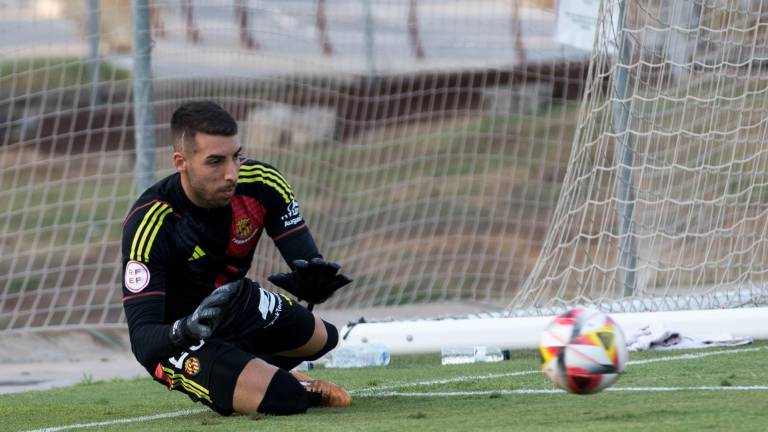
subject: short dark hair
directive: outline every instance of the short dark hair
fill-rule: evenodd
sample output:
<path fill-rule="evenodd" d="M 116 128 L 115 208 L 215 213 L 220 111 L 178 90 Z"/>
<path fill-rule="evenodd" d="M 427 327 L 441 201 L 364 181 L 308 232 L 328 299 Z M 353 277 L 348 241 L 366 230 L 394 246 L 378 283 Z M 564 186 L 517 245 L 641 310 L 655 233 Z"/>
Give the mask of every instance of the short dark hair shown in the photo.
<path fill-rule="evenodd" d="M 230 113 L 214 102 L 209 100 L 185 102 L 173 113 L 170 124 L 173 137 L 173 144 L 175 148 L 183 136 L 185 141 L 193 139 L 195 135 L 199 132 L 211 135 L 226 136 L 233 136 L 237 134 L 238 130 L 237 123 Z"/>

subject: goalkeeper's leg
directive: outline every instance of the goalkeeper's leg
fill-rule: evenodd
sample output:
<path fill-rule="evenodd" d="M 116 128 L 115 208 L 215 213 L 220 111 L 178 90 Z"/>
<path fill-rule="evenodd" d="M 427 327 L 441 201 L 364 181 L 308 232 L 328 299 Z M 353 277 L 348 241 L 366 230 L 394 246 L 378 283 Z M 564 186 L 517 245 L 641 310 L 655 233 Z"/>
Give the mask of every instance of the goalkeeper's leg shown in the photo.
<path fill-rule="evenodd" d="M 234 310 L 218 328 L 217 333 L 236 343 L 238 347 L 264 361 L 264 364 L 275 366 L 284 372 L 289 371 L 305 360 L 316 360 L 335 348 L 339 340 L 337 328 L 315 316 L 303 306 L 289 298 L 264 289 L 250 281 L 246 281 L 252 284 L 252 293 L 240 303 L 242 306 Z M 302 376 L 299 380 L 307 391 L 321 395 L 320 403 L 325 406 L 348 406 L 352 403 L 349 394 L 340 387 L 331 383 Z M 246 386 L 257 388 L 260 393 L 266 392 L 268 383 L 248 380 Z M 277 379 L 283 382 L 286 378 L 281 374 L 277 374 L 284 377 Z"/>
<path fill-rule="evenodd" d="M 313 316 L 311 319 L 311 328 L 312 334 L 307 341 L 295 348 L 284 350 L 271 354 L 257 354 L 262 358 L 271 363 L 284 369 L 289 370 L 294 368 L 303 361 L 308 360 L 316 360 L 332 350 L 338 343 L 338 331 L 333 325 Z M 301 323 L 302 328 L 307 326 Z"/>
<path fill-rule="evenodd" d="M 248 363 L 238 377 L 232 398 L 232 404 L 234 411 L 245 414 L 260 413 L 276 415 L 289 415 L 303 413 L 310 407 L 322 405 L 322 395 L 309 390 L 293 376 L 285 371 L 267 363 L 261 359 L 255 358 Z"/>
<path fill-rule="evenodd" d="M 274 313 L 268 316 L 269 326 L 255 326 L 238 341 L 242 348 L 270 364 L 289 372 L 304 360 L 317 360 L 337 346 L 339 338 L 337 329 L 332 325 L 315 316 L 303 306 L 280 295 L 277 299 L 280 306 L 274 308 Z M 344 407 L 351 405 L 351 397 L 341 386 L 325 381 L 312 379 L 304 375 L 294 375 L 307 390 L 321 395 L 321 406 Z M 246 308 L 244 316 L 259 315 L 258 304 L 254 302 Z M 249 313 L 248 307 L 256 309 Z"/>
<path fill-rule="evenodd" d="M 335 348 L 338 342 L 338 332 L 334 326 L 314 316 L 315 324 L 313 334 L 309 341 L 297 349 L 280 352 L 273 356 L 284 361 L 292 361 L 287 369 L 291 369 L 297 365 L 296 360 L 316 360 Z M 322 396 L 321 405 L 332 407 L 349 407 L 352 402 L 351 396 L 341 387 L 331 382 L 322 380 L 315 380 L 306 375 L 293 370 L 292 373 L 308 391 L 318 393 Z"/>
<path fill-rule="evenodd" d="M 203 403 L 222 415 L 229 415 L 235 412 L 246 414 L 260 413 L 280 415 L 299 414 L 314 406 L 325 405 L 323 395 L 314 388 L 310 388 L 286 371 L 268 363 L 230 343 L 214 339 L 179 351 L 173 356 L 156 364 L 156 368 L 148 368 L 155 380 L 165 385 L 170 389 L 185 393 L 195 401 Z"/>
<path fill-rule="evenodd" d="M 294 349 L 284 350 L 274 354 L 266 353 L 256 354 L 262 359 L 285 370 L 291 370 L 304 360 L 314 360 L 318 359 L 334 348 L 338 342 L 338 333 L 335 327 L 317 317 L 313 317 L 314 324 L 311 336 L 307 342 Z M 347 407 L 351 405 L 352 398 L 343 388 L 331 382 L 322 380 L 315 380 L 304 374 L 292 370 L 292 375 L 309 391 L 321 395 L 321 405 L 331 407 Z"/>
<path fill-rule="evenodd" d="M 243 412 L 257 408 L 259 412 L 274 414 L 292 414 L 292 412 L 282 412 L 288 410 L 304 410 L 308 407 L 318 405 L 330 407 L 349 407 L 352 402 L 351 396 L 341 387 L 329 381 L 315 380 L 304 374 L 294 371 L 290 373 L 285 372 L 305 359 L 317 359 L 337 345 L 338 335 L 335 327 L 315 317 L 315 325 L 312 335 L 308 341 L 296 349 L 283 351 L 276 354 L 259 354 L 259 358 L 250 362 L 243 371 L 236 387 L 234 397 L 236 411 Z M 287 406 L 283 401 L 293 398 L 299 402 L 298 406 Z M 263 394 L 263 402 L 252 396 Z M 271 383 L 264 379 L 272 374 Z M 301 395 L 300 390 L 306 391 L 309 395 Z M 239 409 L 237 403 L 242 405 Z"/>

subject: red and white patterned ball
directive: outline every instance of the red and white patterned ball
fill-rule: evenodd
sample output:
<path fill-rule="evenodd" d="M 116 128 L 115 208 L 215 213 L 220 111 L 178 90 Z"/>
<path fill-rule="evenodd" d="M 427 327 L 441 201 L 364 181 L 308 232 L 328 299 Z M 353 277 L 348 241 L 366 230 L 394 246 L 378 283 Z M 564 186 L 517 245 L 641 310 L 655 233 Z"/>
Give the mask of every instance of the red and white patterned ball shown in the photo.
<path fill-rule="evenodd" d="M 546 376 L 557 386 L 572 393 L 581 394 L 597 393 L 615 383 L 624 370 L 628 357 L 628 353 L 624 335 L 621 329 L 607 314 L 591 308 L 576 307 L 557 316 L 546 328 L 542 335 L 539 349 L 542 360 L 542 369 Z"/>

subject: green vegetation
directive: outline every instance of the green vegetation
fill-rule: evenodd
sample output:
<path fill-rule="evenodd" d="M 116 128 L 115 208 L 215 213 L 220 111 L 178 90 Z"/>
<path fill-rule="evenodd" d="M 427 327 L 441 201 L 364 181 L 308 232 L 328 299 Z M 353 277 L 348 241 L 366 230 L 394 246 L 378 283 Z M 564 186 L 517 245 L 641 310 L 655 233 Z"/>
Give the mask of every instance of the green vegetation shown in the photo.
<path fill-rule="evenodd" d="M 552 106 L 548 118 L 512 114 L 505 116 L 474 115 L 443 119 L 439 121 L 377 129 L 344 144 L 318 143 L 298 149 L 267 146 L 259 142 L 259 136 L 245 138 L 246 151 L 279 167 L 305 199 L 307 211 L 324 207 L 333 202 L 340 214 L 348 213 L 339 204 L 356 208 L 379 209 L 393 208 L 393 203 L 408 203 L 407 207 L 416 206 L 427 197 L 444 196 L 479 209 L 495 204 L 499 198 L 516 199 L 539 208 L 554 205 L 569 156 L 569 145 L 574 133 L 578 106 L 573 103 Z M 478 202 L 468 203 L 462 196 L 473 196 Z M 338 202 L 338 196 L 346 197 L 344 204 Z M 489 192 L 499 189 L 499 182 L 504 182 L 497 194 Z M 535 195 L 543 190 L 543 196 Z"/>
<path fill-rule="evenodd" d="M 704 350 L 633 353 L 632 361 L 649 361 L 629 365 L 625 374 L 611 390 L 595 395 L 585 396 L 535 391 L 552 389 L 551 385 L 538 370 L 538 355 L 533 351 L 514 352 L 510 361 L 492 364 L 440 366 L 438 355 L 396 356 L 388 367 L 339 370 L 318 368 L 310 373 L 318 378 L 330 379 L 353 391 L 355 402 L 350 409 L 311 409 L 307 415 L 287 417 L 264 416 L 260 415 L 223 417 L 207 410 L 175 417 L 84 429 L 106 431 L 241 431 L 412 431 L 428 432 L 471 431 L 601 431 L 764 430 L 764 406 L 768 398 L 768 370 L 762 367 L 768 348 L 768 342 L 759 342 L 753 346 Z M 128 381 L 93 382 L 87 378 L 75 387 L 0 396 L 0 416 L 4 419 L 3 430 L 20 430 L 108 421 L 205 408 L 177 392 L 169 392 L 148 378 Z"/>
<path fill-rule="evenodd" d="M 91 79 L 90 65 L 87 58 L 67 57 L 51 58 L 23 58 L 5 61 L 0 61 L 0 89 L 21 89 L 35 91 L 60 88 L 90 83 Z M 130 71 L 117 67 L 108 62 L 101 62 L 100 79 L 104 81 L 118 81 L 127 80 L 130 76 Z"/>
<path fill-rule="evenodd" d="M 453 237 L 452 242 L 469 242 L 461 248 L 468 251 L 485 249 L 487 245 L 477 244 L 463 230 L 473 231 L 476 225 L 460 223 L 469 219 L 492 232 L 505 234 L 501 247 L 507 253 L 523 241 L 514 242 L 519 229 L 510 225 L 519 220 L 542 221 L 556 203 L 569 154 L 561 142 L 569 142 L 574 132 L 577 104 L 569 103 L 550 107 L 550 119 L 514 114 L 489 116 L 478 113 L 371 130 L 344 143 L 315 143 L 299 149 L 260 145 L 245 131 L 243 144 L 248 155 L 274 164 L 287 176 L 302 203 L 303 213 L 327 243 L 343 243 L 360 233 L 360 226 L 383 229 L 369 238 L 378 248 L 404 255 L 403 262 L 414 261 L 425 266 L 424 254 L 443 255 L 446 247 L 440 244 L 442 236 Z M 113 248 L 119 244 L 121 223 L 134 198 L 132 160 L 127 156 L 96 152 L 67 155 L 31 146 L 6 154 L 0 174 L 0 199 L 9 207 L 3 222 L 22 245 L 30 245 L 31 253 L 24 258 L 33 261 L 35 268 L 43 266 L 51 250 L 64 251 L 53 258 L 91 255 L 86 261 L 102 260 L 103 253 L 95 245 Z M 433 265 L 432 272 L 444 272 L 446 279 L 427 292 L 408 286 L 410 281 L 392 281 L 375 273 L 358 279 L 379 304 L 400 304 L 420 300 L 454 298 L 465 287 L 478 286 L 485 282 L 474 276 L 453 275 Z M 26 76 L 36 82 L 88 82 L 80 59 L 17 61 L 16 78 Z M 35 283 L 12 280 L 11 292 L 28 292 L 39 286 Z M 0 85 L 13 67 L 1 62 Z M 336 256 L 349 256 L 360 251 L 359 244 L 354 250 L 339 250 Z M 46 70 L 60 75 L 53 80 L 40 74 Z M 338 219 L 353 216 L 354 220 L 340 223 Z M 450 278 L 451 293 L 443 290 Z M 509 212 L 498 212 L 496 208 L 510 208 Z M 476 263 L 475 268 L 495 265 Z M 528 229 L 521 236 L 530 237 Z M 19 74 L 19 67 L 28 72 Z M 371 268 L 363 262 L 361 268 Z"/>
<path fill-rule="evenodd" d="M 27 185 L 5 193 L 0 193 L 0 197 L 7 195 L 4 200 L 8 206 L 7 216 L 10 220 L 10 225 L 17 228 L 19 232 L 44 244 L 65 247 L 78 247 L 72 242 L 73 238 L 82 241 L 87 249 L 95 238 L 110 241 L 119 241 L 121 222 L 132 201 L 133 184 L 131 172 L 126 172 L 115 178 L 92 177 L 43 181 L 30 179 Z"/>

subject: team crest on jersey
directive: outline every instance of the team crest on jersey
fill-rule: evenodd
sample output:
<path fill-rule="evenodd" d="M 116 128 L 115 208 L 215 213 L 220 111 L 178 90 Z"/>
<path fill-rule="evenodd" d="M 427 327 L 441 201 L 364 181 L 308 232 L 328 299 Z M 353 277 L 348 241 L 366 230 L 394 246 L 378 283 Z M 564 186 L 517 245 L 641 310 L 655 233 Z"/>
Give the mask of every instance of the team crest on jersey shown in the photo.
<path fill-rule="evenodd" d="M 266 213 L 266 209 L 259 201 L 254 198 L 239 195 L 235 195 L 231 201 L 232 217 L 230 224 L 229 239 L 226 254 L 232 257 L 245 257 L 252 253 L 257 242 L 264 227 L 264 218 Z"/>
<path fill-rule="evenodd" d="M 235 226 L 233 242 L 237 244 L 243 244 L 249 241 L 255 235 L 256 231 L 253 226 L 249 218 L 245 217 L 236 221 Z"/>
<path fill-rule="evenodd" d="M 200 370 L 200 362 L 196 357 L 190 356 L 184 363 L 184 372 L 189 376 L 194 376 L 198 374 Z"/>

